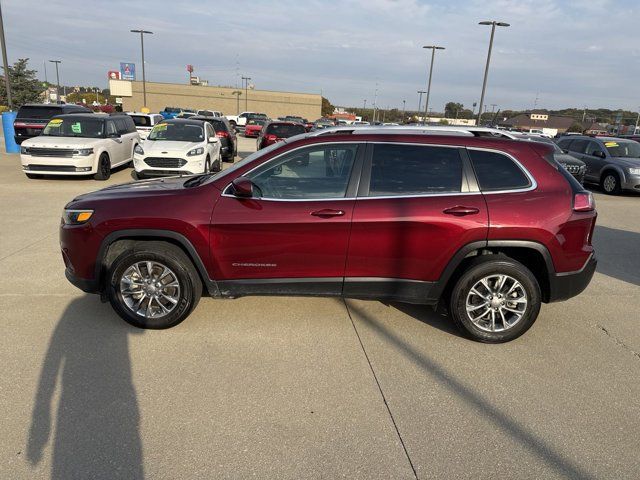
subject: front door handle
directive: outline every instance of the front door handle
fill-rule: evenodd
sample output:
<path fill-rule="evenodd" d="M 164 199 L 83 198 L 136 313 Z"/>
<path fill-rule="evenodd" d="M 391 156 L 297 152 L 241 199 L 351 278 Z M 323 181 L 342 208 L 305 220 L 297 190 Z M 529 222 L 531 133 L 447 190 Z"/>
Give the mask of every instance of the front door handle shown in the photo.
<path fill-rule="evenodd" d="M 456 207 L 451 207 L 444 210 L 443 209 L 443 213 L 456 216 L 462 216 L 471 215 L 479 213 L 479 209 L 475 207 L 459 206 L 454 206 Z"/>
<path fill-rule="evenodd" d="M 311 215 L 323 218 L 327 218 L 339 216 L 342 216 L 346 213 L 342 210 L 328 209 L 323 209 L 311 212 Z"/>

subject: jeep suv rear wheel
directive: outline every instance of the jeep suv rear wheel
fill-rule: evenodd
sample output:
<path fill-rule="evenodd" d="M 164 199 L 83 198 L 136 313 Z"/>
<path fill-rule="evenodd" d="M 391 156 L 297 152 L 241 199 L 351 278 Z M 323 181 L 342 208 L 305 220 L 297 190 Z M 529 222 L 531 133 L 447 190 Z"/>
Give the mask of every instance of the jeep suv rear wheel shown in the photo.
<path fill-rule="evenodd" d="M 142 242 L 118 257 L 111 266 L 108 273 L 107 295 L 112 306 L 125 321 L 139 328 L 156 329 L 170 328 L 182 322 L 196 306 L 201 296 L 202 286 L 200 279 L 190 259 L 176 246 L 162 242 Z"/>
<path fill-rule="evenodd" d="M 500 255 L 490 255 L 474 260 L 460 278 L 453 289 L 450 302 L 450 309 L 454 322 L 466 335 L 475 340 L 487 343 L 501 343 L 515 339 L 527 331 L 537 318 L 541 304 L 540 287 L 534 275 L 522 264 L 508 257 Z"/>

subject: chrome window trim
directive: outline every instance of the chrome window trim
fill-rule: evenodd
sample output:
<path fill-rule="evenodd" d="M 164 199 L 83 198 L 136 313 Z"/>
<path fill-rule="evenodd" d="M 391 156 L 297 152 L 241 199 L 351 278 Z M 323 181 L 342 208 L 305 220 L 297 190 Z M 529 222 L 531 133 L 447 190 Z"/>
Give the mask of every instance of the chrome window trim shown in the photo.
<path fill-rule="evenodd" d="M 477 151 L 484 151 L 503 155 L 510 159 L 516 164 L 529 180 L 530 185 L 526 187 L 502 190 L 497 190 L 483 191 L 478 182 L 480 189 L 480 193 L 487 195 L 510 193 L 515 193 L 528 192 L 537 189 L 537 182 L 531 173 L 524 167 L 520 161 L 510 154 L 501 150 L 479 147 L 464 147 L 468 150 Z M 473 161 L 471 159 L 472 164 L 473 166 Z"/>
<path fill-rule="evenodd" d="M 277 160 L 283 156 L 301 149 L 325 145 L 333 145 L 352 144 L 365 145 L 367 142 L 355 140 L 350 140 L 348 141 L 332 141 L 309 144 L 300 146 L 279 154 L 270 159 L 266 162 L 261 164 L 246 172 L 241 176 L 246 176 L 265 165 Z M 320 198 L 298 199 L 279 199 L 259 197 L 249 199 L 256 200 L 286 202 L 308 202 L 325 201 L 348 200 L 355 200 L 357 197 L 340 197 Z M 221 196 L 229 198 L 238 198 L 233 195 L 226 193 L 232 183 L 231 181 L 223 190 Z"/>

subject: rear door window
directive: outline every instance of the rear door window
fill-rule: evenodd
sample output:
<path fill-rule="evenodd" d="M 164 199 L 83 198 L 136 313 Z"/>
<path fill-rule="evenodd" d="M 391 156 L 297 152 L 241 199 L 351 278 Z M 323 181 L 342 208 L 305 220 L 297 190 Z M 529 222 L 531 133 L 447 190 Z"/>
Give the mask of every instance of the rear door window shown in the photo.
<path fill-rule="evenodd" d="M 123 135 L 128 133 L 128 128 L 126 123 L 124 119 L 120 118 L 114 120 L 118 134 Z"/>
<path fill-rule="evenodd" d="M 132 115 L 131 117 L 133 121 L 136 126 L 145 127 L 151 127 L 152 125 L 151 117 L 146 115 Z"/>
<path fill-rule="evenodd" d="M 272 124 L 267 127 L 266 133 L 269 134 L 275 135 L 279 138 L 288 138 L 297 135 L 305 133 L 304 126 L 297 124 L 294 125 L 290 124 Z"/>
<path fill-rule="evenodd" d="M 455 148 L 437 147 L 417 145 L 375 144 L 373 152 L 369 196 L 394 196 L 451 193 L 461 192 L 463 177 L 463 166 L 459 149 Z"/>
<path fill-rule="evenodd" d="M 581 139 L 577 139 L 572 142 L 569 150 L 572 152 L 583 154 L 587 151 L 587 149 L 589 142 L 588 140 Z"/>
<path fill-rule="evenodd" d="M 467 149 L 478 180 L 481 191 L 495 191 L 514 190 L 526 188 L 531 186 L 531 182 L 520 166 L 515 163 L 513 159 L 503 154 L 489 151 Z"/>

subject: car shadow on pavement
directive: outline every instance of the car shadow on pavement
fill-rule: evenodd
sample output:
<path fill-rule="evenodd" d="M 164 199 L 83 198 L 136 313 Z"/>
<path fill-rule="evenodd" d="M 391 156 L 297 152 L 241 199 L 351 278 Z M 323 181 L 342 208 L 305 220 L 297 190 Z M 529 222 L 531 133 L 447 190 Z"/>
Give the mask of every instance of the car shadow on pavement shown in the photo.
<path fill-rule="evenodd" d="M 454 373 L 448 370 L 435 360 L 398 335 L 385 325 L 352 302 L 346 302 L 346 307 L 356 326 L 359 320 L 368 329 L 385 340 L 386 345 L 394 348 L 433 379 L 438 384 L 449 391 L 460 399 L 520 445 L 526 448 L 534 455 L 562 476 L 568 478 L 590 479 L 594 477 L 577 464 L 560 453 L 549 443 L 519 423 L 513 418 L 501 410 L 500 405 L 495 405 L 485 398 L 481 394 L 457 379 Z M 402 429 L 399 424 L 400 434 Z"/>
<path fill-rule="evenodd" d="M 593 237 L 593 242 L 598 260 L 597 271 L 603 274 L 640 287 L 640 256 L 637 251 L 640 246 L 640 233 L 596 225 Z"/>
<path fill-rule="evenodd" d="M 466 338 L 455 326 L 451 317 L 446 310 L 440 305 L 434 310 L 431 306 L 414 304 L 400 303 L 393 302 L 388 305 L 419 321 L 444 332 L 459 337 Z"/>
<path fill-rule="evenodd" d="M 51 441 L 53 445 L 51 478 L 55 480 L 78 478 L 107 479 L 140 479 L 144 477 L 141 439 L 139 431 L 139 414 L 136 394 L 132 380 L 128 341 L 129 335 L 143 333 L 119 320 L 108 305 L 101 304 L 97 297 L 88 295 L 72 301 L 64 311 L 51 338 L 40 375 L 27 442 L 27 459 L 34 467 L 41 461 L 46 446 Z M 60 392 L 57 408 L 53 406 L 56 390 Z"/>

